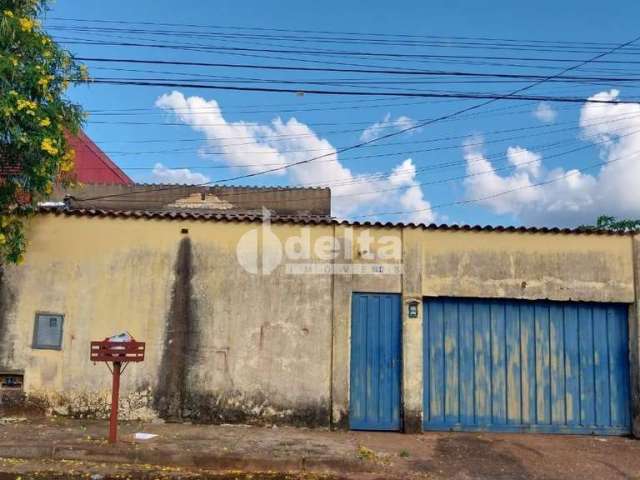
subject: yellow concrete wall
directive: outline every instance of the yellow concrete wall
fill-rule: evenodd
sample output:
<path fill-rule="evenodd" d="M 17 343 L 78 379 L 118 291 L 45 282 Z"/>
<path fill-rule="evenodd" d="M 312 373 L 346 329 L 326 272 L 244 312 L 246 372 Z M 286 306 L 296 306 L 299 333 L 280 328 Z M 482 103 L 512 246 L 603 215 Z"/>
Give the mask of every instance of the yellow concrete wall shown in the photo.
<path fill-rule="evenodd" d="M 124 330 L 147 342 L 147 357 L 143 365 L 130 365 L 124 377 L 125 417 L 153 416 L 159 406 L 153 401 L 168 381 L 186 409 L 180 414 L 209 421 L 254 421 L 326 424 L 330 416 L 336 424 L 345 424 L 348 417 L 349 389 L 350 312 L 352 291 L 403 293 L 403 303 L 426 296 L 452 296 L 635 302 L 631 237 L 367 228 L 374 239 L 373 254 L 379 253 L 382 237 L 395 238 L 401 245 L 400 259 L 363 259 L 363 251 L 353 242 L 350 258 L 326 259 L 313 250 L 310 262 L 323 265 L 358 263 L 403 264 L 403 274 L 287 274 L 283 261 L 268 275 L 256 275 L 243 270 L 236 256 L 238 243 L 251 250 L 251 231 L 263 228 L 259 223 L 98 218 L 39 215 L 33 221 L 28 233 L 29 245 L 24 265 L 7 267 L 0 288 L 0 367 L 25 370 L 26 391 L 46 397 L 57 408 L 75 414 L 106 414 L 110 378 L 104 365 L 92 365 L 88 358 L 88 342 Z M 404 408 L 417 416 L 410 423 L 420 426 L 421 392 L 421 319 L 403 319 Z M 269 249 L 268 237 L 280 245 L 307 229 L 311 243 L 322 237 L 335 237 L 335 248 L 344 251 L 346 230 L 357 236 L 365 227 L 274 224 L 258 235 L 260 259 Z M 35 312 L 41 311 L 65 314 L 63 349 L 59 351 L 31 349 Z M 185 293 L 178 253 L 189 239 L 188 314 L 175 315 L 177 301 Z"/>
<path fill-rule="evenodd" d="M 632 256 L 632 240 L 630 236 L 577 235 L 490 232 L 428 231 L 420 235 L 422 254 L 422 293 L 426 296 L 504 297 L 509 298 L 615 302 L 634 302 L 634 288 Z"/>
<path fill-rule="evenodd" d="M 327 422 L 331 371 L 331 275 L 286 275 L 282 266 L 269 275 L 251 275 L 241 268 L 236 258 L 236 247 L 242 235 L 261 224 L 168 221 L 40 216 L 34 220 L 29 232 L 29 247 L 24 265 L 7 268 L 3 284 L 6 296 L 14 299 L 3 311 L 4 336 L 12 345 L 0 352 L 0 365 L 25 370 L 25 388 L 33 394 L 58 392 L 60 402 L 75 410 L 101 409 L 90 399 L 98 389 L 105 400 L 110 380 L 106 367 L 88 362 L 89 342 L 125 330 L 148 344 L 145 363 L 128 367 L 123 382 L 124 392 L 154 391 L 165 372 L 161 370 L 166 328 L 173 301 L 177 251 L 182 238 L 190 238 L 193 260 L 192 280 L 193 313 L 185 383 L 194 395 L 188 413 L 204 415 L 211 420 L 226 420 L 214 406 L 225 405 L 237 420 L 249 414 L 275 421 Z M 35 312 L 40 310 L 65 314 L 63 349 L 59 351 L 31 349 Z M 289 225 L 274 226 L 272 230 L 282 241 L 299 230 Z M 332 227 L 313 228 L 311 238 L 332 233 Z M 149 414 L 142 406 L 132 416 Z M 145 403 L 138 395 L 134 400 L 137 407 Z M 185 227 L 189 235 L 179 233 Z"/>

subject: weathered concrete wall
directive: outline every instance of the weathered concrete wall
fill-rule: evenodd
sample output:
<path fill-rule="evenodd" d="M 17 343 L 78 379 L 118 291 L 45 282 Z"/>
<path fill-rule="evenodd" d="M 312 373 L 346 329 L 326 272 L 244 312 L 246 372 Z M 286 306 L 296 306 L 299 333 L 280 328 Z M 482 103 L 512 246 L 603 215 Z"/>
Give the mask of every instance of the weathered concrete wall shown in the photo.
<path fill-rule="evenodd" d="M 126 405 L 131 394 L 138 397 L 152 386 L 157 376 L 164 330 L 163 326 L 170 300 L 177 241 L 176 225 L 158 234 L 149 230 L 147 222 L 124 222 L 66 218 L 38 217 L 29 230 L 29 251 L 25 263 L 18 267 L 7 267 L 2 289 L 11 293 L 15 300 L 6 304 L 0 314 L 10 331 L 6 344 L 12 354 L 2 353 L 0 366 L 25 370 L 25 390 L 39 402 L 50 403 L 56 409 L 78 415 L 90 414 L 104 409 L 98 398 L 105 397 L 110 388 L 110 375 L 104 365 L 93 365 L 88 359 L 88 342 L 125 330 L 148 343 L 147 360 L 142 369 L 136 365 L 128 369 L 123 383 Z M 35 315 L 39 311 L 65 314 L 62 350 L 31 349 Z M 136 410 L 131 416 L 149 416 L 148 405 L 136 401 Z"/>
<path fill-rule="evenodd" d="M 334 427 L 348 426 L 349 394 L 350 307 L 351 292 L 403 293 L 403 352 L 402 393 L 404 430 L 408 432 L 420 431 L 422 427 L 423 363 L 423 348 L 422 301 L 424 297 L 437 296 L 538 299 L 616 302 L 634 302 L 634 272 L 631 260 L 631 238 L 627 236 L 566 235 L 494 232 L 435 231 L 407 228 L 402 230 L 402 276 L 336 276 L 334 280 L 334 342 L 332 390 L 333 406 L 332 416 Z M 418 301 L 418 318 L 408 318 L 408 303 Z M 376 235 L 384 235 L 389 229 L 375 229 Z M 341 227 L 336 228 L 336 238 L 342 237 Z"/>
<path fill-rule="evenodd" d="M 351 301 L 353 292 L 369 292 L 400 293 L 402 289 L 402 273 L 396 273 L 394 266 L 401 272 L 402 260 L 402 231 L 382 228 L 374 228 L 335 226 L 334 231 L 336 242 L 342 252 L 349 250 L 350 255 L 341 255 L 334 263 L 345 266 L 346 273 L 334 274 L 332 288 L 333 294 L 332 317 L 333 324 L 332 369 L 332 427 L 337 428 L 348 428 L 349 397 L 351 336 Z M 350 272 L 349 266 L 379 264 L 385 265 L 386 271 L 382 273 L 362 275 Z M 363 248 L 358 239 L 365 230 L 370 236 L 372 241 L 368 248 Z M 397 256 L 392 254 L 393 239 L 400 246 Z"/>
<path fill-rule="evenodd" d="M 285 272 L 285 261 L 267 275 L 252 274 L 239 267 L 235 251 L 244 234 L 259 227 L 261 231 L 257 238 L 263 270 L 267 269 L 267 245 L 285 245 L 287 239 L 301 234 L 300 227 L 293 225 L 274 225 L 268 230 L 257 224 L 200 224 L 189 229 L 193 244 L 193 274 L 192 283 L 195 312 L 193 323 L 193 342 L 189 345 L 188 354 L 193 364 L 189 369 L 185 416 L 207 421 L 243 422 L 259 416 L 269 422 L 311 425 L 329 425 L 331 360 L 331 274 L 290 275 Z M 310 242 L 322 236 L 332 237 L 332 227 L 320 227 L 310 231 Z M 312 253 L 314 262 L 329 263 Z"/>
<path fill-rule="evenodd" d="M 81 415 L 106 411 L 108 403 L 97 401 L 108 393 L 110 377 L 104 365 L 93 365 L 88 359 L 88 342 L 125 330 L 147 343 L 146 362 L 128 367 L 123 382 L 125 401 L 136 405 L 137 412 L 123 412 L 125 417 L 148 416 L 153 409 L 167 417 L 219 422 L 234 421 L 282 422 L 317 425 L 329 423 L 331 344 L 331 275 L 286 275 L 282 265 L 269 275 L 254 275 L 245 271 L 236 260 L 236 248 L 242 236 L 261 224 L 237 223 L 142 221 L 44 216 L 36 218 L 29 233 L 30 245 L 24 265 L 8 268 L 2 286 L 3 311 L 0 315 L 3 335 L 0 367 L 25 370 L 25 388 L 35 400 L 51 403 L 58 411 Z M 65 314 L 63 347 L 60 351 L 31 349 L 35 312 L 39 310 Z M 295 231 L 284 224 L 271 230 L 283 240 Z M 314 230 L 313 235 L 331 234 L 332 226 Z"/>
<path fill-rule="evenodd" d="M 403 316 L 402 320 L 403 328 L 403 379 L 402 392 L 404 420 L 404 431 L 408 433 L 414 433 L 422 431 L 423 408 L 423 306 L 422 298 L 423 284 L 423 275 L 422 266 L 424 261 L 423 256 L 426 252 L 422 247 L 422 231 L 407 229 L 403 233 L 403 255 L 404 263 L 403 286 Z M 408 307 L 411 302 L 418 302 L 418 318 L 409 318 L 408 313 Z"/>
<path fill-rule="evenodd" d="M 0 285 L 0 368 L 23 369 L 28 394 L 59 411 L 78 416 L 107 414 L 110 377 L 104 365 L 92 365 L 88 358 L 88 342 L 125 329 L 148 344 L 145 363 L 128 367 L 124 380 L 124 418 L 148 417 L 159 414 L 167 418 L 215 422 L 260 422 L 348 427 L 352 292 L 402 293 L 403 304 L 403 422 L 405 431 L 420 431 L 422 419 L 422 298 L 428 296 L 494 297 L 634 303 L 637 317 L 638 292 L 634 282 L 631 236 L 611 236 L 451 231 L 327 225 L 272 224 L 179 220 L 154 220 L 43 215 L 35 218 L 29 232 L 29 248 L 24 265 L 5 268 Z M 63 347 L 61 351 L 31 349 L 35 312 L 39 310 L 65 314 Z M 306 263 L 334 268 L 339 273 L 290 274 L 278 250 L 306 234 L 311 245 L 324 242 L 324 248 L 292 260 L 293 264 Z M 637 321 L 632 321 L 634 391 L 638 399 Z M 350 272 L 348 266 L 386 264 L 384 272 L 361 274 Z M 407 318 L 407 304 L 419 301 L 419 318 Z M 366 230 L 372 239 L 365 249 L 354 240 Z M 392 245 L 400 245 L 398 256 L 388 256 Z M 251 273 L 252 267 L 267 275 Z M 340 252 L 335 258 L 326 252 Z"/>
<path fill-rule="evenodd" d="M 499 298 L 619 302 L 630 303 L 634 301 L 633 267 L 631 261 L 631 236 L 572 235 L 492 232 L 432 231 L 424 233 L 422 244 L 423 252 L 423 295 L 428 296 L 492 297 Z M 407 258 L 404 263 L 412 262 Z"/>

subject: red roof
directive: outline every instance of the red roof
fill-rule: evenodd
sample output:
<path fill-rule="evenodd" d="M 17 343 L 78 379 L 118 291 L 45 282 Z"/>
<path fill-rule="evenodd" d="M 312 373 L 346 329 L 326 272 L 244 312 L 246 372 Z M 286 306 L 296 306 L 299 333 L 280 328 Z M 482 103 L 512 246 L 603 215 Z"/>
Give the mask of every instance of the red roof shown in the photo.
<path fill-rule="evenodd" d="M 76 151 L 75 160 L 75 166 L 74 171 L 78 182 L 86 184 L 94 183 L 131 185 L 134 183 L 88 136 L 81 131 L 76 135 L 70 135 L 68 139 L 69 144 Z"/>

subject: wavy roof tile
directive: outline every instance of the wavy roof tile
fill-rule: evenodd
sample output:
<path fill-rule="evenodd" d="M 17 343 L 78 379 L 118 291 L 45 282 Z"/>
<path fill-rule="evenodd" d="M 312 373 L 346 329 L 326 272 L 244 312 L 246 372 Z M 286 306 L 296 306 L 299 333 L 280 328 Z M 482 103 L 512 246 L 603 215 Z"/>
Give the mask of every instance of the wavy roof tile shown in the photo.
<path fill-rule="evenodd" d="M 524 233 L 563 234 L 598 235 L 617 236 L 633 235 L 633 232 L 618 232 L 609 230 L 576 228 L 507 226 L 475 225 L 423 224 L 394 222 L 361 222 L 337 219 L 331 217 L 306 215 L 302 216 L 288 215 L 275 215 L 270 217 L 270 222 L 309 225 L 332 225 L 389 228 L 413 228 L 426 230 L 469 231 Z M 262 222 L 262 216 L 254 214 L 206 212 L 172 211 L 129 210 L 92 209 L 74 208 L 64 208 L 53 206 L 41 206 L 37 209 L 39 214 L 60 215 L 78 217 L 119 218 L 142 219 L 177 220 L 223 221 L 230 222 Z"/>

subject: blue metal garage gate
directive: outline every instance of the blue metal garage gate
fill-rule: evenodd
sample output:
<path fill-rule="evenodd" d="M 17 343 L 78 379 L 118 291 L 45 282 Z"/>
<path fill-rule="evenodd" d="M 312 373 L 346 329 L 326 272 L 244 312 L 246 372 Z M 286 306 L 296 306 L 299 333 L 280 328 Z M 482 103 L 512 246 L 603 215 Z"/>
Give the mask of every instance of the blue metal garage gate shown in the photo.
<path fill-rule="evenodd" d="M 570 433 L 625 434 L 630 432 L 630 403 L 627 316 L 627 306 L 615 304 L 439 298 L 424 301 L 424 430 L 474 430 Z"/>

